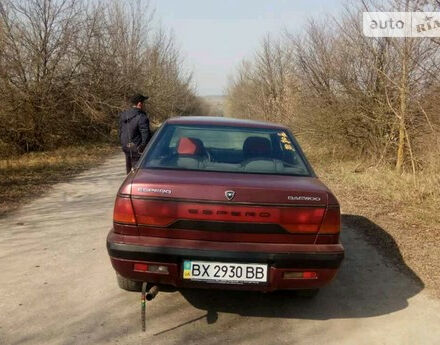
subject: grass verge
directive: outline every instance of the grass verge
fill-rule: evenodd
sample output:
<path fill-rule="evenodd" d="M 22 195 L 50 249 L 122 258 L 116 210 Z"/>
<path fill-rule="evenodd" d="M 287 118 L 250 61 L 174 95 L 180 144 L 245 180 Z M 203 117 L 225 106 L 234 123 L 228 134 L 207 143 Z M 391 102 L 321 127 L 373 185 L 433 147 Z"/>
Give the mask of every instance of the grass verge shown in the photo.
<path fill-rule="evenodd" d="M 79 146 L 62 148 L 52 151 L 41 152 L 25 154 L 14 158 L 4 159 L 0 160 L 0 217 L 16 209 L 22 204 L 39 196 L 48 190 L 49 186 L 73 176 L 84 170 L 96 165 L 109 155 L 119 150 L 114 145 L 108 144 L 89 144 Z"/>
<path fill-rule="evenodd" d="M 437 209 L 440 202 L 440 177 L 439 173 L 428 172 L 419 174 L 416 179 L 410 174 L 399 175 L 385 167 L 377 167 L 359 168 L 359 162 L 349 161 L 328 161 L 313 156 L 312 160 L 319 176 L 329 187 L 339 199 L 343 213 L 364 216 L 387 232 L 395 241 L 406 264 L 422 279 L 425 284 L 436 296 L 440 297 L 440 214 Z M 367 240 L 372 243 L 385 255 L 392 258 L 393 254 L 387 241 L 379 236 L 377 231 L 362 228 L 360 224 L 348 224 L 364 234 Z"/>

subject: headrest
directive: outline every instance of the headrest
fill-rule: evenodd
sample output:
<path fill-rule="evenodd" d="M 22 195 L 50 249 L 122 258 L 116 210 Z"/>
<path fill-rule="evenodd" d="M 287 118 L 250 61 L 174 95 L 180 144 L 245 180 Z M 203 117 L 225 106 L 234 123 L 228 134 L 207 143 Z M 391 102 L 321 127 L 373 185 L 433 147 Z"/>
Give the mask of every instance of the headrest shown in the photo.
<path fill-rule="evenodd" d="M 204 154 L 205 150 L 204 146 L 201 140 L 200 139 L 185 137 L 181 137 L 179 140 L 177 147 L 177 153 L 180 155 L 200 155 Z"/>
<path fill-rule="evenodd" d="M 271 145 L 270 141 L 266 138 L 254 136 L 255 137 L 248 137 L 245 141 L 243 145 L 243 154 L 245 158 L 254 157 L 266 157 L 270 156 L 271 152 Z"/>

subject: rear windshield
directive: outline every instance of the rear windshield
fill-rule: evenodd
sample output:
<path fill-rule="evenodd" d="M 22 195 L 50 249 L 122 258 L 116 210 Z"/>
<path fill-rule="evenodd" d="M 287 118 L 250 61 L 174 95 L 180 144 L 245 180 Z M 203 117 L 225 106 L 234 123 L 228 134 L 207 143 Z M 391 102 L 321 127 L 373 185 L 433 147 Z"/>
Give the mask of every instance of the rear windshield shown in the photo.
<path fill-rule="evenodd" d="M 310 174 L 289 133 L 281 130 L 270 129 L 212 126 L 180 125 L 166 125 L 152 145 L 143 164 L 143 168 L 158 168 L 165 169 L 227 172 L 272 174 L 306 176 Z"/>

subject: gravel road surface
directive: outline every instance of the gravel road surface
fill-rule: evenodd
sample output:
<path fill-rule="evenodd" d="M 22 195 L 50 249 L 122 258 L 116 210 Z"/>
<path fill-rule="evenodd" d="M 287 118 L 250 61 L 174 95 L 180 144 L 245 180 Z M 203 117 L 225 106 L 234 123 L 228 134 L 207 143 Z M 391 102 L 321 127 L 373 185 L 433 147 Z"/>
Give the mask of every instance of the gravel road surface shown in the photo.
<path fill-rule="evenodd" d="M 402 345 L 440 344 L 440 301 L 431 297 L 415 274 L 410 269 L 400 270 L 365 241 L 363 235 L 345 223 L 342 240 L 346 248 L 346 258 L 336 279 L 313 300 L 301 299 L 290 293 L 268 294 L 206 290 L 188 290 L 160 293 L 147 307 L 147 332 L 141 332 L 140 315 L 140 294 L 119 290 L 106 250 L 105 239 L 111 224 L 112 210 L 115 194 L 124 176 L 124 157 L 118 154 L 98 167 L 85 172 L 66 183 L 57 184 L 50 192 L 0 220 L 0 344 L 14 345 L 23 344 L 267 344 L 369 344 L 391 344 Z"/>

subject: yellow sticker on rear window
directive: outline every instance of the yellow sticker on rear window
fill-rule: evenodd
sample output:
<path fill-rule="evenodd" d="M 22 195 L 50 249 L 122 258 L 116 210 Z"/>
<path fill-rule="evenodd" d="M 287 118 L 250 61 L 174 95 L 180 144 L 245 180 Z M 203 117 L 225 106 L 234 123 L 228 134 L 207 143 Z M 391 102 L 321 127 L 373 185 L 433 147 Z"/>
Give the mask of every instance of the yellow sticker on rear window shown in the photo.
<path fill-rule="evenodd" d="M 284 144 L 284 149 L 287 150 L 293 151 L 293 149 L 292 145 L 288 144 Z"/>

